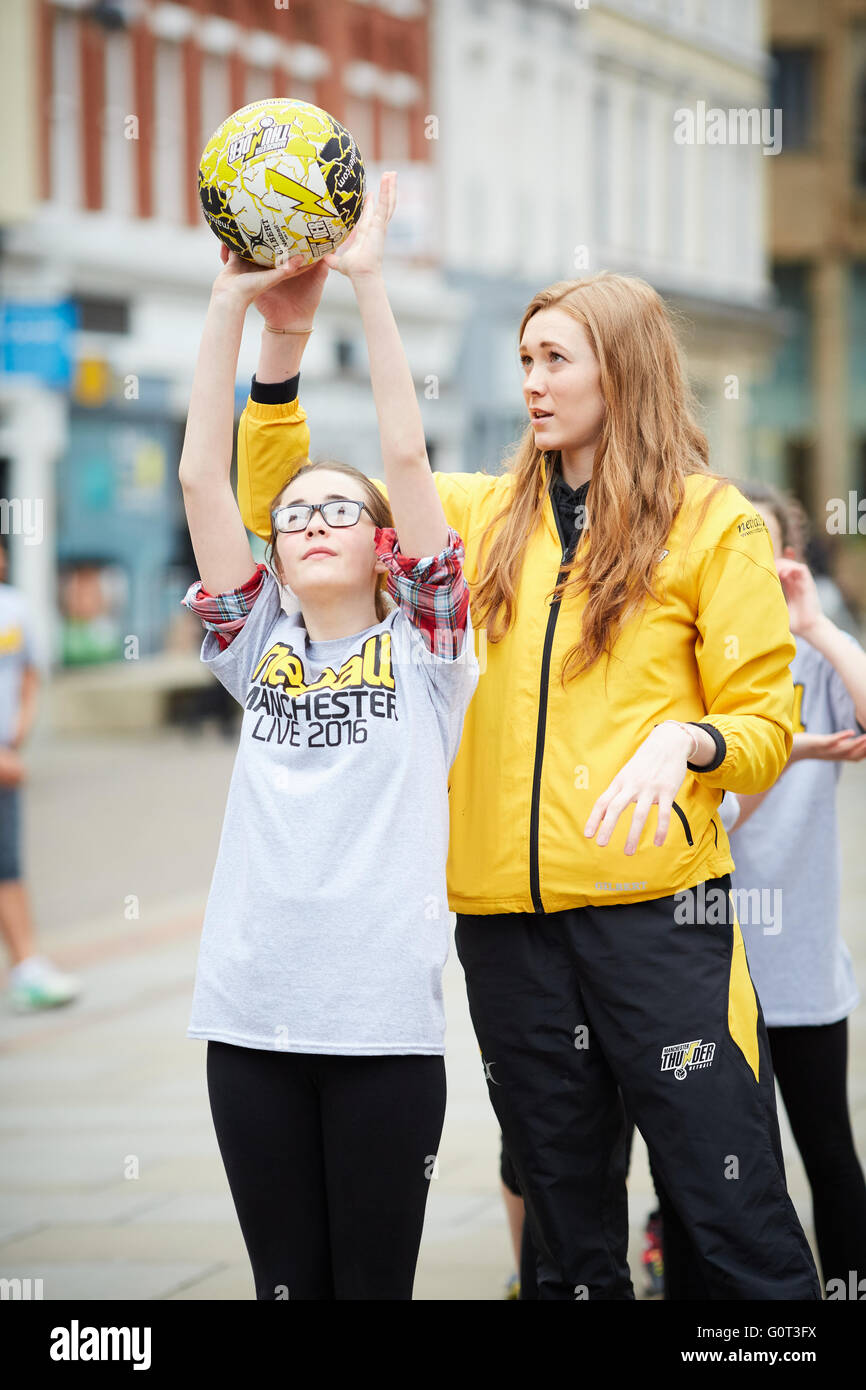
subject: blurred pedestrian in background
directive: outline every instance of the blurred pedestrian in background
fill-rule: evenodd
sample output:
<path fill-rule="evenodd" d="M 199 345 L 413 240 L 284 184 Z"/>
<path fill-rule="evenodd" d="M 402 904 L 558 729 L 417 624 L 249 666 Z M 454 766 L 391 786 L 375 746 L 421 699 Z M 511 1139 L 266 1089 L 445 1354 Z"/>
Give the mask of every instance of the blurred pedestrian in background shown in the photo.
<path fill-rule="evenodd" d="M 835 797 L 842 763 L 866 759 L 866 653 L 854 634 L 840 629 L 823 608 L 817 585 L 806 562 L 807 520 L 796 500 L 765 484 L 748 481 L 738 485 L 766 520 L 798 650 L 791 666 L 795 689 L 794 747 L 782 775 L 766 793 L 739 797 L 741 812 L 730 839 L 735 862 L 734 889 L 753 890 L 780 890 L 782 913 L 770 926 L 746 922 L 743 929 L 749 965 L 765 1015 L 775 1074 L 812 1189 L 815 1231 L 825 1287 L 834 1278 L 847 1283 L 850 1270 L 866 1271 L 866 1183 L 855 1149 L 847 1101 L 848 1016 L 861 1000 L 850 956 L 839 927 L 841 873 Z"/>
<path fill-rule="evenodd" d="M 47 957 L 36 953 L 35 930 L 28 891 L 21 872 L 21 788 L 27 772 L 20 753 L 34 722 L 39 678 L 34 637 L 24 594 L 6 581 L 8 560 L 5 536 L 0 536 L 0 927 L 11 961 L 8 996 L 13 1007 L 20 1011 L 47 1008 L 71 1002 L 79 993 L 78 981 L 57 969 Z"/>
<path fill-rule="evenodd" d="M 797 647 L 791 667 L 795 693 L 793 750 L 781 774 L 768 791 L 752 795 L 726 795 L 724 804 L 736 815 L 725 822 L 736 867 L 732 879 L 751 974 L 765 1016 L 773 1068 L 812 1191 L 815 1235 L 826 1294 L 833 1298 L 835 1279 L 847 1290 L 850 1272 L 866 1270 L 866 1183 L 854 1144 L 847 1098 L 848 1016 L 861 1001 L 850 954 L 838 928 L 841 871 L 835 797 L 842 763 L 866 759 L 866 653 L 854 634 L 839 628 L 823 608 L 822 595 L 804 558 L 809 554 L 806 514 L 794 498 L 765 483 L 746 479 L 736 484 L 762 515 L 767 525 Z M 667 1195 L 663 1193 L 665 1298 L 702 1300 L 710 1296 L 693 1249 Z"/>

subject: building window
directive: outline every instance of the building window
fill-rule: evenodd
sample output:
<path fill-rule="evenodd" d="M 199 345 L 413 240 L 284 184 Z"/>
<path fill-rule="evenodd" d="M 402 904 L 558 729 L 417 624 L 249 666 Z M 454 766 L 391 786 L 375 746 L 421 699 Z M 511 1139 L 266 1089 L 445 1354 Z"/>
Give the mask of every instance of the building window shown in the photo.
<path fill-rule="evenodd" d="M 469 249 L 473 260 L 477 259 L 486 244 L 487 183 L 483 170 L 479 168 L 478 175 L 468 173 L 463 180 L 463 195 L 458 204 L 462 218 L 462 239 Z"/>
<path fill-rule="evenodd" d="M 350 21 L 350 52 L 352 58 L 372 62 L 374 57 L 374 48 L 372 18 L 371 14 L 359 14 Z"/>
<path fill-rule="evenodd" d="M 771 107 L 782 111 L 782 149 L 795 150 L 807 149 L 814 143 L 816 60 L 815 50 L 807 48 L 775 48 L 771 50 L 772 66 Z"/>
<path fill-rule="evenodd" d="M 229 99 L 228 64 L 223 56 L 210 53 L 203 53 L 201 66 L 200 117 L 201 121 L 198 145 L 201 151 L 232 110 Z"/>
<path fill-rule="evenodd" d="M 755 148 L 745 143 L 732 148 L 735 182 L 736 215 L 732 217 L 733 239 L 729 249 L 732 253 L 732 263 L 742 278 L 753 282 L 762 278 L 762 271 L 760 266 L 761 246 L 759 240 L 752 235 L 757 199 L 756 185 L 759 174 Z"/>
<path fill-rule="evenodd" d="M 103 115 L 102 152 L 103 192 L 103 205 L 106 211 L 125 217 L 132 216 L 134 207 L 134 167 L 137 145 L 135 139 L 126 139 L 126 121 L 131 112 L 130 94 L 133 90 L 130 38 L 127 32 L 108 34 L 105 43 L 105 95 L 106 103 Z"/>
<path fill-rule="evenodd" d="M 286 99 L 316 105 L 316 98 L 315 83 L 299 79 L 293 76 L 286 79 L 288 86 L 288 95 Z"/>
<path fill-rule="evenodd" d="M 857 471 L 854 481 L 855 489 L 857 493 L 858 501 L 866 497 L 866 435 L 862 435 L 856 446 L 856 465 Z"/>
<path fill-rule="evenodd" d="M 689 147 L 676 144 L 672 139 L 668 139 L 666 152 L 667 164 L 667 174 L 666 221 L 665 234 L 667 258 L 676 264 L 678 270 L 681 269 L 681 260 L 685 253 L 685 228 L 687 212 L 685 207 L 686 189 L 686 172 L 685 162 L 690 151 Z"/>
<path fill-rule="evenodd" d="M 154 110 L 152 156 L 153 207 L 156 216 L 165 221 L 175 223 L 184 221 L 186 201 L 182 110 L 182 55 L 179 45 L 162 41 L 156 45 L 154 72 Z"/>
<path fill-rule="evenodd" d="M 858 191 L 866 192 L 866 56 L 859 65 L 859 71 L 855 81 L 854 98 L 855 104 L 853 126 L 854 181 Z"/>
<path fill-rule="evenodd" d="M 786 441 L 784 447 L 784 464 L 785 476 L 784 487 L 800 501 L 809 515 L 820 515 L 820 508 L 815 510 L 815 503 L 813 481 L 815 473 L 814 449 L 811 443 L 802 439 L 793 438 Z"/>
<path fill-rule="evenodd" d="M 642 244 L 645 238 L 649 214 L 649 180 L 650 172 L 648 136 L 649 132 L 649 114 L 646 100 L 640 95 L 633 100 L 631 116 L 631 144 L 632 174 L 631 185 L 632 207 L 632 224 L 630 230 L 630 244 Z"/>
<path fill-rule="evenodd" d="M 369 97 L 348 96 L 346 100 L 346 118 L 344 125 L 352 134 L 363 160 L 372 161 L 377 157 L 374 151 L 373 126 L 373 111 L 372 102 Z"/>
<path fill-rule="evenodd" d="M 290 39 L 315 44 L 318 36 L 318 30 L 315 0 L 295 0 L 289 12 L 292 23 L 291 28 Z"/>
<path fill-rule="evenodd" d="M 115 299 L 83 295 L 78 295 L 77 300 L 79 318 L 78 323 L 79 330 L 104 333 L 125 334 L 129 333 L 129 302 L 124 299 Z"/>
<path fill-rule="evenodd" d="M 610 242 L 610 232 L 609 199 L 610 195 L 610 158 L 609 147 L 610 125 L 609 95 L 606 89 L 600 88 L 595 91 L 593 103 L 593 197 L 596 247 L 604 247 Z"/>
<path fill-rule="evenodd" d="M 410 31 L 392 30 L 386 33 L 384 45 L 384 61 L 382 65 L 388 69 L 409 72 L 415 72 L 417 65 L 413 36 Z"/>
<path fill-rule="evenodd" d="M 790 313 L 792 320 L 792 335 L 784 340 L 779 353 L 779 365 L 787 377 L 799 386 L 805 386 L 810 382 L 812 374 L 812 317 L 809 287 L 809 267 L 803 264 L 776 264 L 773 268 L 772 275 L 779 304 Z"/>
<path fill-rule="evenodd" d="M 409 156 L 409 115 L 406 107 L 395 107 L 384 104 L 381 109 L 382 117 L 381 125 L 382 137 L 381 159 L 390 162 L 408 161 Z"/>
<path fill-rule="evenodd" d="M 79 73 L 80 57 L 80 22 L 77 17 L 63 12 L 54 12 L 52 29 L 51 114 L 50 153 L 51 166 L 50 181 L 52 200 L 69 207 L 79 207 L 81 202 L 80 124 L 81 118 Z"/>
<path fill-rule="evenodd" d="M 272 69 L 251 65 L 246 69 L 244 93 L 244 104 L 250 104 L 275 97 Z"/>
<path fill-rule="evenodd" d="M 785 453 L 788 441 L 797 441 L 804 446 L 815 437 L 817 410 L 813 386 L 812 271 L 809 262 L 775 265 L 772 272 L 775 291 L 774 304 L 779 313 L 781 333 L 774 352 L 763 370 L 758 372 L 750 387 L 751 415 L 756 449 L 762 458 L 761 470 L 768 469 L 764 476 L 778 475 L 782 482 L 796 484 L 803 473 L 802 452 Z"/>

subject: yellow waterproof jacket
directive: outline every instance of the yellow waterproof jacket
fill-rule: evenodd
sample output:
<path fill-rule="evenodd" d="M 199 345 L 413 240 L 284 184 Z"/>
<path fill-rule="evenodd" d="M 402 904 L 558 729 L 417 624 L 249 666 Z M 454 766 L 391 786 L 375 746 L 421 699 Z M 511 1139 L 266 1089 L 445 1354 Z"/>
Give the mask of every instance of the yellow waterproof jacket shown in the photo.
<path fill-rule="evenodd" d="M 619 630 L 605 682 L 606 656 L 563 688 L 558 677 L 563 656 L 579 635 L 584 593 L 550 604 L 564 553 L 550 497 L 545 498 L 542 522 L 527 542 L 513 625 L 500 643 L 488 643 L 483 629 L 474 634 L 481 672 L 448 783 L 451 824 L 447 877 L 450 910 L 480 914 L 514 911 L 555 911 L 589 904 L 627 903 L 669 895 L 734 870 L 727 834 L 717 813 L 724 789 L 750 794 L 769 788 L 783 769 L 793 745 L 793 683 L 789 667 L 796 650 L 766 526 L 753 507 L 733 485 L 719 490 L 683 557 L 698 506 L 714 480 L 693 474 L 658 564 L 664 565 L 668 599 L 661 605 L 649 601 Z M 712 772 L 687 772 L 678 792 L 663 846 L 652 845 L 659 809 L 652 805 L 633 856 L 623 853 L 635 805 L 624 809 L 606 847 L 583 834 L 592 806 L 657 723 L 668 718 L 711 723 L 727 743 L 724 759 Z M 309 451 L 309 432 L 300 403 L 263 404 L 249 400 L 240 418 L 238 439 L 238 501 L 245 526 L 263 538 L 270 537 L 269 504 Z M 447 521 L 463 538 L 469 592 L 478 581 L 478 539 L 491 516 L 502 508 L 514 483 L 511 474 L 433 473 Z"/>

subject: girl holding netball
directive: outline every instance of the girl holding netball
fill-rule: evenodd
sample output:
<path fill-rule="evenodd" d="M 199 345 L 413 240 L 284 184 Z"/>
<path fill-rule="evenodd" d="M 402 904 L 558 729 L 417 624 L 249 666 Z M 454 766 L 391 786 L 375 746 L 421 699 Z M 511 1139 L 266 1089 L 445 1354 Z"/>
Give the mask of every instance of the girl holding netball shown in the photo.
<path fill-rule="evenodd" d="M 179 475 L 199 577 L 182 600 L 206 622 L 201 658 L 245 709 L 200 948 L 188 1036 L 207 1039 L 207 1082 L 215 1129 L 260 1299 L 409 1299 L 446 1102 L 441 974 L 449 944 L 446 879 L 448 774 L 478 677 L 459 536 L 447 523 L 432 479 L 414 387 L 382 279 L 381 257 L 395 190 L 385 178 L 375 212 L 369 198 L 351 244 L 334 264 L 354 285 L 366 333 L 391 507 L 366 476 L 348 464 L 286 461 L 271 504 L 270 568 L 255 563 L 229 482 L 235 373 L 245 311 L 253 299 L 298 274 L 296 261 L 275 271 L 254 271 L 223 249 L 224 268 L 214 282 L 196 369 Z"/>

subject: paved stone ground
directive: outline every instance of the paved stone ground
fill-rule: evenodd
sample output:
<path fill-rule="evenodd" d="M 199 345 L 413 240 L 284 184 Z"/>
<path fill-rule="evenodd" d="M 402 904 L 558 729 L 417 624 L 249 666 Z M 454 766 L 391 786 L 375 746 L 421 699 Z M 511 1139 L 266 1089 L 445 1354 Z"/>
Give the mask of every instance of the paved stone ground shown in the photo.
<path fill-rule="evenodd" d="M 221 825 L 235 746 L 209 729 L 196 736 L 169 730 L 137 738 L 58 740 L 38 735 L 29 755 L 30 781 L 26 803 L 25 852 L 42 949 L 80 975 L 86 989 L 80 1001 L 64 1010 L 23 1018 L 0 1006 L 0 1049 L 5 1054 L 0 1095 L 0 1277 L 42 1278 L 45 1299 L 252 1299 L 250 1270 L 211 1125 L 204 1076 L 205 1044 L 185 1037 L 199 932 Z M 467 1010 L 462 971 L 453 948 L 446 970 L 448 1106 L 437 1177 L 432 1185 L 415 1289 L 417 1299 L 497 1300 L 514 1263 L 498 1182 L 498 1135 Z M 866 995 L 866 857 L 862 852 L 866 766 L 844 768 L 839 790 L 844 862 L 844 930 Z M 642 1223 L 654 1203 L 644 1146 L 636 1139 L 629 1185 L 632 1272 L 640 1295 Z M 852 1015 L 850 1095 L 859 1150 L 866 1155 L 866 1008 Z M 789 1188 L 811 1239 L 811 1205 L 803 1168 L 781 1113 Z M 139 917 L 127 915 L 134 896 Z"/>

